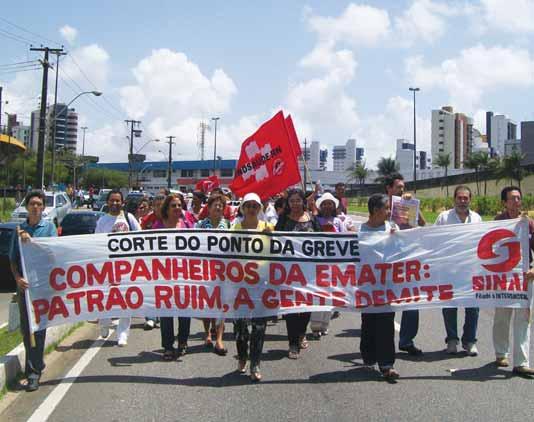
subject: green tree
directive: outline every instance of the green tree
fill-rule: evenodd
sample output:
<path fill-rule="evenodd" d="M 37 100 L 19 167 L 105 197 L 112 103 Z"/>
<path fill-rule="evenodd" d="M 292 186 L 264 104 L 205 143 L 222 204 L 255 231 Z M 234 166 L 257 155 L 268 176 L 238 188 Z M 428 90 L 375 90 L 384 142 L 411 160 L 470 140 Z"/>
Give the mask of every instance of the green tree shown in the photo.
<path fill-rule="evenodd" d="M 369 171 L 366 167 L 365 162 L 361 163 L 357 163 L 350 169 L 349 170 L 349 176 L 351 180 L 358 180 L 359 184 L 362 185 L 365 183 L 365 180 L 368 175 Z"/>
<path fill-rule="evenodd" d="M 124 187 L 128 185 L 128 174 L 125 172 L 118 171 L 101 168 L 90 168 L 85 170 L 83 178 L 86 186 L 92 185 L 101 187 L 102 188 L 120 188 Z"/>
<path fill-rule="evenodd" d="M 513 180 L 517 181 L 518 188 L 521 188 L 521 182 L 528 174 L 527 170 L 521 167 L 521 162 L 525 156 L 517 151 L 513 151 L 510 155 L 502 157 L 499 167 L 497 168 L 496 177 L 496 181 L 509 179 L 511 185 L 513 184 Z"/>
<path fill-rule="evenodd" d="M 484 183 L 484 196 L 488 195 L 487 194 L 487 181 L 491 176 L 494 173 L 495 167 L 491 157 L 487 152 L 479 152 L 478 155 L 479 166 L 480 172 L 484 175 L 482 176 Z"/>
<path fill-rule="evenodd" d="M 438 153 L 434 160 L 434 164 L 435 164 L 440 167 L 444 168 L 444 180 L 446 188 L 446 193 L 447 197 L 449 196 L 448 183 L 448 168 L 450 167 L 451 161 L 450 153 Z"/>
<path fill-rule="evenodd" d="M 379 161 L 377 165 L 377 171 L 379 175 L 375 180 L 378 183 L 383 183 L 385 179 L 389 176 L 393 174 L 398 173 L 399 169 L 399 164 L 391 157 L 387 158 L 383 156 Z"/>

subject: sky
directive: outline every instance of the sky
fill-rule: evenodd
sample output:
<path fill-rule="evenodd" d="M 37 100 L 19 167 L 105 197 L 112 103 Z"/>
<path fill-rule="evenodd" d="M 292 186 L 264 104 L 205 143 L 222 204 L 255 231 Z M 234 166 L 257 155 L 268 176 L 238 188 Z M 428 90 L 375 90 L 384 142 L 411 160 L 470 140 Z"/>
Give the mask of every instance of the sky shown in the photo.
<path fill-rule="evenodd" d="M 349 137 L 365 148 L 367 166 L 373 168 L 381 157 L 394 156 L 397 138 L 413 139 L 413 97 L 408 87 L 420 87 L 416 100 L 418 148 L 430 151 L 430 110 L 448 105 L 475 118 L 475 126 L 485 134 L 485 111 L 505 114 L 515 121 L 534 120 L 533 92 L 534 80 L 534 0 L 409 0 L 352 2 L 344 1 L 215 1 L 209 2 L 162 0 L 156 2 L 95 0 L 88 2 L 20 0 L 3 4 L 0 20 L 0 86 L 4 87 L 2 112 L 17 113 L 21 122 L 29 124 L 29 113 L 39 107 L 42 73 L 38 66 L 11 65 L 40 59 L 43 53 L 29 52 L 29 44 L 56 47 L 63 45 L 68 54 L 60 59 L 58 101 L 69 102 L 80 92 L 94 90 L 103 92 L 102 97 L 82 96 L 71 105 L 79 114 L 79 127 L 87 126 L 85 154 L 99 156 L 101 162 L 127 161 L 128 145 L 126 119 L 141 120 L 142 137 L 135 140 L 134 149 L 147 155 L 147 160 L 166 160 L 168 147 L 162 142 L 145 142 L 176 135 L 175 160 L 200 159 L 199 124 L 219 116 L 217 131 L 217 154 L 225 159 L 238 159 L 241 142 L 280 109 L 292 115 L 300 141 L 319 141 L 323 148 L 328 148 L 331 168 L 332 146 L 344 144 Z M 213 124 L 206 135 L 205 157 L 213 157 Z M 55 69 L 49 72 L 48 102 L 53 103 Z"/>

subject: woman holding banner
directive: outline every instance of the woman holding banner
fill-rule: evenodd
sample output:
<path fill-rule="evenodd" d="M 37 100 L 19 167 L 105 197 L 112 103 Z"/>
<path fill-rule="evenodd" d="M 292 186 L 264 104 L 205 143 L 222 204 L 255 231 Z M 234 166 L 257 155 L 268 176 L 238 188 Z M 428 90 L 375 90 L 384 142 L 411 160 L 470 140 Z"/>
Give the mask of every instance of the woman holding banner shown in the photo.
<path fill-rule="evenodd" d="M 321 228 L 315 217 L 306 210 L 306 199 L 303 191 L 299 189 L 291 189 L 288 191 L 286 207 L 283 214 L 280 217 L 274 229 L 280 231 L 320 232 Z M 288 314 L 284 316 L 286 323 L 289 345 L 288 357 L 291 359 L 298 359 L 300 351 L 309 347 L 306 337 L 306 331 L 310 318 L 310 312 Z"/>
<path fill-rule="evenodd" d="M 208 217 L 196 223 L 195 228 L 208 229 L 229 229 L 230 225 L 229 221 L 222 217 L 226 206 L 226 196 L 212 193 L 207 202 L 207 206 Z M 224 328 L 224 319 L 203 319 L 203 322 L 205 334 L 205 345 L 208 347 L 213 347 L 212 336 L 212 332 L 214 331 L 216 335 L 216 340 L 214 348 L 215 353 L 221 356 L 226 355 L 228 351 L 224 346 L 223 340 Z"/>
<path fill-rule="evenodd" d="M 241 374 L 246 372 L 247 360 L 250 355 L 250 376 L 252 381 L 260 381 L 262 378 L 260 371 L 260 357 L 262 352 L 267 322 L 267 318 L 258 318 L 246 319 L 242 318 L 235 321 L 235 326 L 236 344 L 238 352 L 238 370 Z M 262 207 L 262 203 L 259 196 L 254 193 L 249 193 L 245 195 L 240 206 L 240 211 L 243 217 L 241 221 L 235 224 L 232 229 L 235 230 L 249 230 L 254 231 L 269 232 L 275 229 L 273 225 L 258 219 L 258 216 Z M 249 333 L 248 325 L 251 325 L 251 332 Z M 250 354 L 249 351 L 249 339 L 250 341 Z"/>
<path fill-rule="evenodd" d="M 379 369 L 386 380 L 393 381 L 399 377 L 399 373 L 393 367 L 395 362 L 394 323 L 395 312 L 371 313 L 367 313 L 363 312 L 362 316 L 360 350 L 364 364 L 370 367 L 374 367 L 377 362 Z M 368 201 L 369 218 L 367 222 L 363 223 L 360 228 L 360 232 L 392 232 L 399 229 L 395 223 L 389 222 L 390 214 L 390 205 L 388 196 L 384 194 L 373 194 Z"/>
<path fill-rule="evenodd" d="M 176 355 L 183 356 L 187 353 L 187 343 L 190 331 L 191 317 L 178 317 L 178 349 L 175 353 L 174 344 L 175 337 L 174 330 L 174 317 L 160 317 L 160 326 L 162 346 L 164 350 L 163 359 L 166 361 L 171 361 L 175 359 Z M 180 194 L 172 193 L 165 198 L 161 208 L 161 215 L 163 222 L 165 228 L 182 228 L 189 229 L 194 227 L 187 217 L 185 209 L 186 205 L 184 199 Z"/>

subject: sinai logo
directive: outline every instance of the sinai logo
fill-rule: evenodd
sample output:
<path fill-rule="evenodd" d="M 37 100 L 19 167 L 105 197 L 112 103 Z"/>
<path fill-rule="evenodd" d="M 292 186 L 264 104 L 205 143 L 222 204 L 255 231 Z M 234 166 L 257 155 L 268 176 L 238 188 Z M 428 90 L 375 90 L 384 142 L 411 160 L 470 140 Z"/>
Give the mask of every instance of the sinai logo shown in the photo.
<path fill-rule="evenodd" d="M 521 259 L 521 248 L 519 240 L 514 232 L 506 229 L 496 229 L 484 235 L 480 240 L 477 250 L 478 257 L 482 260 L 495 260 L 500 258 L 499 262 L 494 262 L 482 265 L 486 270 L 499 273 L 505 273 L 514 269 Z M 510 238 L 510 241 L 502 242 L 502 241 Z M 503 253 L 505 248 L 508 253 Z M 497 244 L 499 244 L 496 249 Z"/>

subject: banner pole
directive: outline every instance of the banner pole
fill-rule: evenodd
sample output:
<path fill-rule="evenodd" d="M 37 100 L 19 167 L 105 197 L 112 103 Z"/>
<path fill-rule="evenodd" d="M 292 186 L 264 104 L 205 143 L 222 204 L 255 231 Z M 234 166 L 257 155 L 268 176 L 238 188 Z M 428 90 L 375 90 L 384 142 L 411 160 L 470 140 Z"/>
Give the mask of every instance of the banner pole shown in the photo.
<path fill-rule="evenodd" d="M 36 344 L 34 332 L 33 327 L 33 322 L 35 321 L 35 317 L 31 305 L 30 291 L 29 287 L 24 290 L 25 301 L 26 305 L 26 310 L 28 318 L 28 323 L 30 334 L 29 339 L 31 348 L 35 348 Z M 18 241 L 19 247 L 19 252 L 21 260 L 21 266 L 22 274 L 23 278 L 29 282 L 26 269 L 24 257 L 22 249 L 22 242 L 19 237 Z"/>

